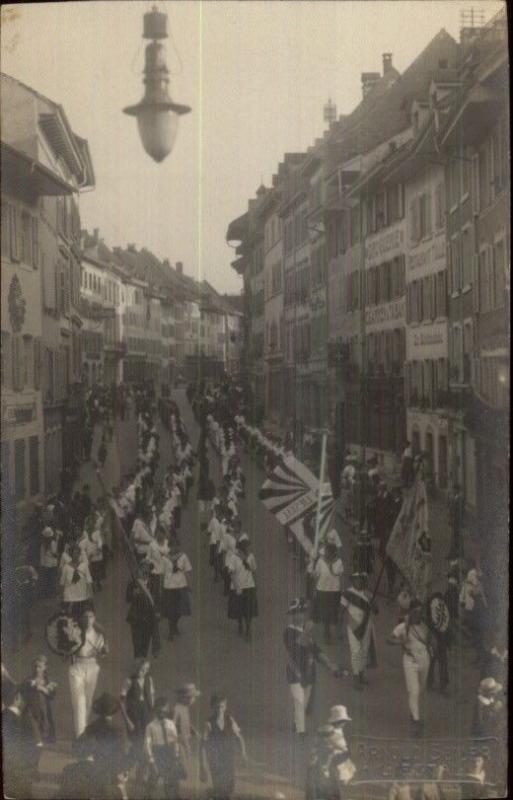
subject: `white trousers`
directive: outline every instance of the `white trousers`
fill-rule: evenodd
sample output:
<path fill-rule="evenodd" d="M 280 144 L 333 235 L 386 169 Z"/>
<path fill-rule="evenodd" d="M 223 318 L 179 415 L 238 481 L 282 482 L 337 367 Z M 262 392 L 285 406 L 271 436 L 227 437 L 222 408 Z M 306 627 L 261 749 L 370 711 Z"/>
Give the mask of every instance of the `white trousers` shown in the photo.
<path fill-rule="evenodd" d="M 295 728 L 297 733 L 305 733 L 305 719 L 306 709 L 310 698 L 312 687 L 311 685 L 304 687 L 299 683 L 292 683 L 294 684 L 289 684 L 294 706 L 294 716 Z"/>
<path fill-rule="evenodd" d="M 403 658 L 403 666 L 408 697 L 408 702 L 411 715 L 414 721 L 420 720 L 420 711 L 419 707 L 421 694 L 424 694 L 430 661 L 428 653 L 423 657 L 414 659 L 404 653 Z"/>
<path fill-rule="evenodd" d="M 99 672 L 100 668 L 95 659 L 91 658 L 78 661 L 70 665 L 69 672 L 69 678 L 74 730 L 77 738 L 83 733 L 86 728 L 98 679 Z"/>

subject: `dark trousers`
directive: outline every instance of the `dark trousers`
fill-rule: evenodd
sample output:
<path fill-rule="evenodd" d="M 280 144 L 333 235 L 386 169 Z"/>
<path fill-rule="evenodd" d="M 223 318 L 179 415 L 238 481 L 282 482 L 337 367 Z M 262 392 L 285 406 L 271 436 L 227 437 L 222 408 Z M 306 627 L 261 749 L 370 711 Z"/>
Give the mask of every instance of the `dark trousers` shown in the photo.
<path fill-rule="evenodd" d="M 151 643 L 152 655 L 157 656 L 161 648 L 158 620 L 156 620 L 153 624 L 147 621 L 143 621 L 135 623 L 131 623 L 131 628 L 134 657 L 135 659 L 142 658 L 147 658 L 150 648 Z"/>
<path fill-rule="evenodd" d="M 439 638 L 438 637 L 435 651 L 431 658 L 427 679 L 427 686 L 431 689 L 434 683 L 435 667 L 438 664 L 439 678 L 439 687 L 441 691 L 445 691 L 449 683 L 447 645 L 445 641 Z"/>
<path fill-rule="evenodd" d="M 39 572 L 39 584 L 40 596 L 43 598 L 53 598 L 56 593 L 56 585 L 58 570 L 57 566 L 53 567 L 40 567 Z"/>

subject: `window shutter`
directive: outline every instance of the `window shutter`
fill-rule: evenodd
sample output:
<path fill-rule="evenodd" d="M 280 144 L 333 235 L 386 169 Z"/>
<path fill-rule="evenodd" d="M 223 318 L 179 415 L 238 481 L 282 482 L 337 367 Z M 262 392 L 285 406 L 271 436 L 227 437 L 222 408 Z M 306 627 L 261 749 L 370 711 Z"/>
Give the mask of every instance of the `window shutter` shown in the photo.
<path fill-rule="evenodd" d="M 427 234 L 431 233 L 432 229 L 432 198 L 431 191 L 425 194 L 426 200 L 426 232 Z"/>
<path fill-rule="evenodd" d="M 38 269 L 39 265 L 39 253 L 38 230 L 38 219 L 34 217 L 32 219 L 32 264 L 35 269 Z"/>
<path fill-rule="evenodd" d="M 14 205 L 10 205 L 10 234 L 11 254 L 11 258 L 14 262 L 19 260 L 19 243 L 18 234 L 20 225 L 19 224 L 18 213 L 17 209 Z"/>
<path fill-rule="evenodd" d="M 415 243 L 416 239 L 416 201 L 415 199 L 410 202 L 409 212 L 410 214 L 410 239 L 411 243 Z"/>
<path fill-rule="evenodd" d="M 34 389 L 39 391 L 41 383 L 41 337 L 36 337 L 33 342 L 34 366 L 33 374 L 34 376 Z"/>
<path fill-rule="evenodd" d="M 10 258 L 11 256 L 11 211 L 12 205 L 6 201 L 2 201 L 1 206 L 1 255 Z"/>

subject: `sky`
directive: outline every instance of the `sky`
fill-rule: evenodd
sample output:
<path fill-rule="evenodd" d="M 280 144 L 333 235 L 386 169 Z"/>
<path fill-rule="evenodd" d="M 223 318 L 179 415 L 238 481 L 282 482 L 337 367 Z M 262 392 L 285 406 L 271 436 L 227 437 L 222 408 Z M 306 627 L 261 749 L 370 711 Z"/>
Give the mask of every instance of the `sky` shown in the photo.
<path fill-rule="evenodd" d="M 360 73 L 370 71 L 382 72 L 382 53 L 392 52 L 394 65 L 401 73 L 443 27 L 458 40 L 461 10 L 471 7 L 456 0 L 392 0 L 275 1 L 173 0 L 155 4 L 168 14 L 167 62 L 171 72 L 170 92 L 175 101 L 192 106 L 192 112 L 181 119 L 174 151 L 158 165 L 142 149 L 135 119 L 122 113 L 123 107 L 138 102 L 143 96 L 142 73 L 146 41 L 142 39 L 142 17 L 153 3 L 132 0 L 2 5 L 1 69 L 62 105 L 75 132 L 89 141 L 96 178 L 96 189 L 80 196 L 82 227 L 97 228 L 108 246 L 135 244 L 173 262 L 183 261 L 186 274 L 209 281 L 221 292 L 239 292 L 242 282 L 229 264 L 236 256 L 224 239 L 229 222 L 247 210 L 247 203 L 262 182 L 268 186 L 285 151 L 304 151 L 324 131 L 323 105 L 331 97 L 340 115 L 351 112 L 361 99 Z M 488 20 L 503 4 L 485 0 L 477 5 Z"/>

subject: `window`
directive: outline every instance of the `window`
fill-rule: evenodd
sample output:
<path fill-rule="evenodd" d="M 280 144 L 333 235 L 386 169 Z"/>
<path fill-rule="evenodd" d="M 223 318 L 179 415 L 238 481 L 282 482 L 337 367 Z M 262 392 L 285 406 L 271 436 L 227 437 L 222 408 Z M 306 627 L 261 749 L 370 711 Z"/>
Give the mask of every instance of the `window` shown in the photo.
<path fill-rule="evenodd" d="M 457 205 L 460 197 L 460 161 L 453 154 L 450 159 L 448 171 L 448 187 L 449 207 L 451 211 Z"/>
<path fill-rule="evenodd" d="M 11 260 L 18 261 L 20 257 L 20 251 L 18 238 L 19 234 L 19 216 L 17 208 L 12 203 L 9 207 L 10 213 L 10 228 Z"/>
<path fill-rule="evenodd" d="M 486 208 L 490 203 L 492 198 L 491 193 L 492 174 L 491 153 L 490 142 L 485 142 L 479 152 L 479 193 L 480 209 Z"/>
<path fill-rule="evenodd" d="M 472 284 L 472 266 L 473 260 L 472 247 L 471 230 L 468 228 L 462 232 L 461 245 L 461 251 L 462 283 L 464 287 Z"/>
<path fill-rule="evenodd" d="M 29 470 L 30 492 L 31 496 L 39 494 L 40 485 L 39 480 L 39 440 L 37 436 L 31 436 L 29 439 Z"/>
<path fill-rule="evenodd" d="M 503 307 L 505 300 L 504 294 L 505 290 L 505 256 L 504 239 L 495 244 L 494 249 L 493 277 L 494 281 L 494 307 L 497 308 Z"/>
<path fill-rule="evenodd" d="M 444 270 L 438 273 L 435 277 L 435 317 L 447 316 L 447 285 L 446 271 Z"/>
<path fill-rule="evenodd" d="M 351 242 L 352 246 L 360 241 L 360 207 L 358 206 L 351 209 L 350 214 Z"/>
<path fill-rule="evenodd" d="M 23 371 L 22 376 L 23 386 L 31 388 L 33 387 L 33 369 L 34 365 L 33 346 L 33 340 L 31 336 L 23 336 L 23 343 L 24 354 L 23 363 Z"/>
<path fill-rule="evenodd" d="M 462 155 L 461 166 L 461 174 L 462 184 L 461 189 L 462 199 L 470 192 L 471 170 L 471 162 L 466 148 L 465 148 Z"/>
<path fill-rule="evenodd" d="M 397 184 L 389 189 L 388 188 L 386 200 L 387 224 L 389 225 L 402 218 L 403 214 L 403 188 L 402 184 Z"/>
<path fill-rule="evenodd" d="M 2 198 L 1 207 L 1 253 L 2 257 L 11 258 L 11 204 Z"/>
<path fill-rule="evenodd" d="M 19 439 L 15 441 L 15 463 L 14 467 L 15 477 L 15 498 L 18 503 L 25 498 L 26 489 L 25 480 L 25 439 Z"/>
<path fill-rule="evenodd" d="M 452 239 L 450 247 L 451 277 L 451 292 L 459 292 L 462 286 L 461 279 L 461 267 L 460 246 L 459 237 L 456 236 Z"/>
<path fill-rule="evenodd" d="M 385 227 L 386 222 L 385 213 L 385 193 L 381 192 L 376 195 L 375 202 L 375 216 L 376 222 L 375 229 L 378 231 Z"/>
<path fill-rule="evenodd" d="M 11 350 L 12 344 L 12 338 L 10 333 L 6 331 L 1 331 L 1 373 L 0 377 L 2 386 L 9 388 L 12 386 L 12 354 Z"/>
<path fill-rule="evenodd" d="M 32 220 L 32 265 L 36 270 L 39 265 L 39 240 L 38 219 L 34 217 Z"/>
<path fill-rule="evenodd" d="M 421 239 L 430 234 L 432 230 L 431 215 L 431 193 L 423 193 L 419 199 L 419 228 L 418 235 Z"/>
<path fill-rule="evenodd" d="M 443 183 L 439 183 L 435 190 L 435 228 L 439 230 L 445 227 L 445 188 Z"/>

